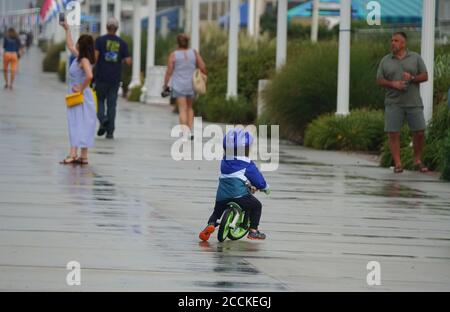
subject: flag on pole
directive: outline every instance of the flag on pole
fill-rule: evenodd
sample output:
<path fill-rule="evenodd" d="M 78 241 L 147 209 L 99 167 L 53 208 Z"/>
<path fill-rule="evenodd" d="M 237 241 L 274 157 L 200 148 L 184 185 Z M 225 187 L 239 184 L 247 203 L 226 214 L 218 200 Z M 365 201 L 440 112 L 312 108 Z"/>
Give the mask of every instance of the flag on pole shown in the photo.
<path fill-rule="evenodd" d="M 45 0 L 40 11 L 40 16 L 42 20 L 45 20 L 45 18 L 49 9 L 50 5 L 52 1 L 53 0 Z"/>

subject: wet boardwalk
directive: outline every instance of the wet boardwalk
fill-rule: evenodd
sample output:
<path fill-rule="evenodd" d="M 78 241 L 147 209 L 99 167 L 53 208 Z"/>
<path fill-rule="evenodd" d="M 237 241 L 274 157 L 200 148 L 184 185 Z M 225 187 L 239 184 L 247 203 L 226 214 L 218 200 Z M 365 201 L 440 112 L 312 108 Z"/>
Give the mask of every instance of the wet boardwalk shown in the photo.
<path fill-rule="evenodd" d="M 218 174 L 218 162 L 198 161 L 176 162 L 170 158 L 171 130 L 178 120 L 169 107 L 149 106 L 122 101 L 119 106 L 115 141 L 97 139 L 87 167 L 60 166 L 57 162 L 67 155 L 68 141 L 64 102 L 65 86 L 57 81 L 56 74 L 41 74 L 41 56 L 37 49 L 23 57 L 14 92 L 0 90 L 0 290 L 81 291 L 342 291 L 450 291 L 450 184 L 439 181 L 436 175 L 406 172 L 398 176 L 360 156 L 314 151 L 285 143 L 281 147 L 281 163 L 278 171 L 265 174 L 273 190 L 270 197 L 258 195 L 263 204 L 261 228 L 269 236 L 265 242 L 241 241 L 220 243 L 214 237 L 209 244 L 200 244 L 196 235 L 204 225 L 213 205 Z M 81 286 L 68 286 L 66 264 L 73 259 L 81 264 Z M 368 261 L 378 261 L 381 266 L 381 286 L 368 286 L 366 281 Z"/>

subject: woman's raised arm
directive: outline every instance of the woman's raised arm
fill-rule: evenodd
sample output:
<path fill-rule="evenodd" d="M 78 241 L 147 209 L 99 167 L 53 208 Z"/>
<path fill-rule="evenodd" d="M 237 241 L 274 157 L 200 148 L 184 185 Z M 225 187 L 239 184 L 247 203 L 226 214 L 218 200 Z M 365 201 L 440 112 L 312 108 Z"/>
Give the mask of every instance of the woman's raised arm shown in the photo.
<path fill-rule="evenodd" d="M 68 23 L 67 25 L 67 21 L 63 21 L 65 22 L 59 24 L 65 29 L 66 35 L 66 43 L 67 47 L 75 57 L 78 57 L 79 53 L 73 41 L 70 29 Z"/>

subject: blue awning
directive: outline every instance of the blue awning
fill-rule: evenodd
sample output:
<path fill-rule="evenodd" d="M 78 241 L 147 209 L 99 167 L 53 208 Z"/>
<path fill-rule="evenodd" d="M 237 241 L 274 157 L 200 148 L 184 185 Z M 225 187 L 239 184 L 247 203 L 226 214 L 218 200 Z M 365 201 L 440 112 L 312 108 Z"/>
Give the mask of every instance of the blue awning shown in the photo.
<path fill-rule="evenodd" d="M 386 22 L 395 23 L 420 23 L 422 18 L 422 10 L 423 0 L 378 0 L 381 6 L 381 19 Z M 371 0 L 352 0 L 352 18 L 355 19 L 365 20 L 369 11 L 366 9 L 367 5 Z M 288 19 L 299 17 L 312 17 L 312 1 L 310 1 L 293 8 L 288 12 Z M 339 16 L 339 10 L 320 10 L 319 12 L 320 16 Z M 332 3 L 339 4 L 341 0 L 321 0 L 322 3 Z"/>

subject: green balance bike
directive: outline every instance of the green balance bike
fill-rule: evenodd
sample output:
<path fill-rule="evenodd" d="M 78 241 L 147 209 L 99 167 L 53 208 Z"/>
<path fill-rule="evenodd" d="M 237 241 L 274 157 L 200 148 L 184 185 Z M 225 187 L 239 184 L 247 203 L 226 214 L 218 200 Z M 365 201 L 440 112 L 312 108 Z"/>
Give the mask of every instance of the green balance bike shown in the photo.
<path fill-rule="evenodd" d="M 228 208 L 224 212 L 219 227 L 218 234 L 218 238 L 219 242 L 223 242 L 227 237 L 231 240 L 238 240 L 245 236 L 249 232 L 250 221 L 247 212 L 235 202 L 230 202 L 227 204 Z"/>
<path fill-rule="evenodd" d="M 228 208 L 223 213 L 219 227 L 218 234 L 218 238 L 219 242 L 223 242 L 228 238 L 231 240 L 238 240 L 244 237 L 248 233 L 250 225 L 250 219 L 247 210 L 242 208 L 239 204 L 231 201 L 227 205 Z M 249 185 L 249 188 L 254 194 L 257 190 L 253 186 Z M 268 190 L 258 190 L 269 196 L 270 191 Z"/>

